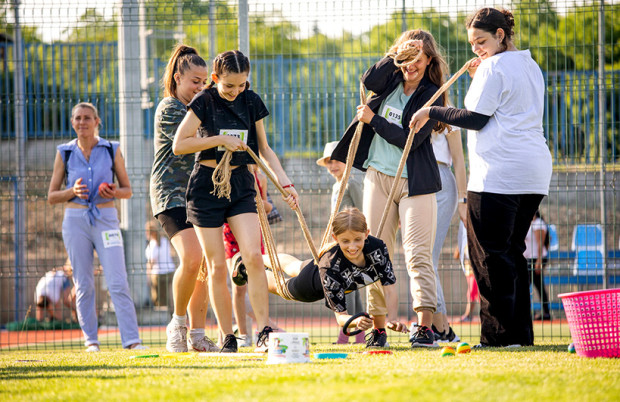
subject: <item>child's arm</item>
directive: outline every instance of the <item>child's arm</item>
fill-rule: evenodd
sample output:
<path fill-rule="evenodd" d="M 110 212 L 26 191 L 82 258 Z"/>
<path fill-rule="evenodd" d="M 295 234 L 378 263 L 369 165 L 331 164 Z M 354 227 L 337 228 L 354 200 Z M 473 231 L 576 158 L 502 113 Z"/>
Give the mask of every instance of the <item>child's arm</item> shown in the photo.
<path fill-rule="evenodd" d="M 244 150 L 248 147 L 244 142 L 233 136 L 221 135 L 217 135 L 209 137 L 199 137 L 195 135 L 200 126 L 201 121 L 192 110 L 189 110 L 185 116 L 178 129 L 173 142 L 173 153 L 176 155 L 193 153 L 222 145 L 231 151 Z"/>
<path fill-rule="evenodd" d="M 373 322 L 372 318 L 364 317 L 366 316 L 361 316 L 353 321 L 351 325 L 355 324 L 355 328 L 365 331 L 373 327 Z M 344 324 L 353 316 L 347 313 L 347 311 L 342 312 L 334 312 L 337 321 L 339 326 L 343 328 Z"/>

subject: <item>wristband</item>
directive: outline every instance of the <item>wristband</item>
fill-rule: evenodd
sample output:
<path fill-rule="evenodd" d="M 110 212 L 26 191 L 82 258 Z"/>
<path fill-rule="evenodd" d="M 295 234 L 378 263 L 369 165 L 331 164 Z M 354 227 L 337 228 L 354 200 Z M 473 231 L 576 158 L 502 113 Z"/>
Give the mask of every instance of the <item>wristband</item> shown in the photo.
<path fill-rule="evenodd" d="M 458 201 L 458 203 L 466 204 L 467 202 L 467 198 L 465 197 L 461 198 L 459 198 Z"/>
<path fill-rule="evenodd" d="M 292 187 L 294 187 L 294 183 L 293 185 L 292 183 L 284 186 L 281 187 L 284 189 Z"/>

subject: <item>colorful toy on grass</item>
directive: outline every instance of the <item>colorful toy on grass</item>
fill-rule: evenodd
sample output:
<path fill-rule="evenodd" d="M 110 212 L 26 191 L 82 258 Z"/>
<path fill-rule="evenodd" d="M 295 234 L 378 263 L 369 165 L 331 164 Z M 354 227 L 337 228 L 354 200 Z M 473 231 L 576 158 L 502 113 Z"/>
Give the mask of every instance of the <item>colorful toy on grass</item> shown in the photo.
<path fill-rule="evenodd" d="M 454 356 L 455 354 L 455 349 L 451 347 L 447 346 L 441 349 L 441 356 L 443 357 L 447 357 Z"/>
<path fill-rule="evenodd" d="M 462 343 L 459 343 L 456 349 L 456 352 L 460 354 L 466 354 L 471 352 L 471 348 L 469 344 L 465 342 L 460 342 Z"/>
<path fill-rule="evenodd" d="M 568 346 L 568 352 L 572 354 L 576 353 L 575 347 L 574 343 L 570 343 Z"/>

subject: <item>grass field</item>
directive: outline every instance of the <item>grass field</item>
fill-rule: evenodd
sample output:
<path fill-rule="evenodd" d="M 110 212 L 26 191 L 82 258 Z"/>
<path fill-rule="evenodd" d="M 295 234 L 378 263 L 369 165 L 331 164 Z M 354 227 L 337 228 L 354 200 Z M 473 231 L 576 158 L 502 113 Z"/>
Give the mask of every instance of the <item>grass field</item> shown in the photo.
<path fill-rule="evenodd" d="M 218 357 L 202 357 L 195 354 L 170 358 L 161 346 L 151 347 L 147 354 L 161 354 L 157 358 L 137 359 L 131 357 L 139 353 L 106 348 L 99 354 L 88 354 L 80 350 L 20 350 L 0 352 L 0 400 L 156 400 L 271 401 L 392 400 L 470 401 L 535 400 L 572 401 L 577 400 L 620 401 L 620 359 L 588 359 L 566 352 L 570 338 L 559 341 L 537 342 L 537 346 L 517 349 L 490 349 L 452 357 L 441 357 L 440 349 L 426 350 L 411 350 L 405 341 L 392 343 L 393 356 L 370 356 L 362 354 L 365 349 L 359 345 L 337 346 L 326 343 L 312 344 L 311 353 L 330 351 L 349 352 L 345 360 L 318 360 L 313 357 L 310 363 L 296 364 L 267 365 L 264 358 L 242 356 Z M 240 352 L 250 352 L 251 348 L 242 348 Z M 472 344 L 478 340 L 464 338 Z"/>

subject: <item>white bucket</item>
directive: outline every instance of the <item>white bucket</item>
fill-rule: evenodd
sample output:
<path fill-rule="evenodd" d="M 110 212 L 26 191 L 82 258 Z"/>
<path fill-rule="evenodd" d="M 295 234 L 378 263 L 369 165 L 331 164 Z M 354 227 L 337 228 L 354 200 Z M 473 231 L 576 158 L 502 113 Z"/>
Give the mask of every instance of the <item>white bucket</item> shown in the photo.
<path fill-rule="evenodd" d="M 298 363 L 305 363 L 310 361 L 309 340 L 307 333 L 285 333 L 273 332 L 269 334 L 267 364 Z"/>

